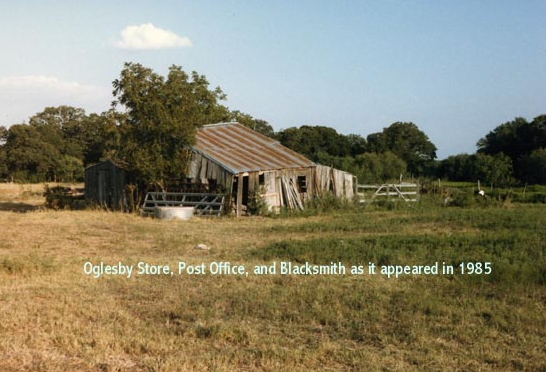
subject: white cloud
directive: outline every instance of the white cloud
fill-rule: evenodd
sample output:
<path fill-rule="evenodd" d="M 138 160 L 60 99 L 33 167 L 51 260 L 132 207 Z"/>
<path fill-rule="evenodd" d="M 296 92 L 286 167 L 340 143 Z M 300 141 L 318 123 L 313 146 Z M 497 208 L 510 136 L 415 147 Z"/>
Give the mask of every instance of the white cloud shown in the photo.
<path fill-rule="evenodd" d="M 87 113 L 107 111 L 110 107 L 112 96 L 109 88 L 83 84 L 77 82 L 63 81 L 55 77 L 31 75 L 27 76 L 16 76 L 0 78 L 0 126 L 7 126 L 24 122 L 31 116 L 42 111 L 45 107 L 65 105 L 83 108 Z"/>
<path fill-rule="evenodd" d="M 180 36 L 170 31 L 161 29 L 156 27 L 150 23 L 135 26 L 133 25 L 128 26 L 121 31 L 121 40 L 115 43 L 118 48 L 134 50 L 139 50 L 162 49 L 180 47 L 189 47 L 193 45 L 189 38 Z"/>

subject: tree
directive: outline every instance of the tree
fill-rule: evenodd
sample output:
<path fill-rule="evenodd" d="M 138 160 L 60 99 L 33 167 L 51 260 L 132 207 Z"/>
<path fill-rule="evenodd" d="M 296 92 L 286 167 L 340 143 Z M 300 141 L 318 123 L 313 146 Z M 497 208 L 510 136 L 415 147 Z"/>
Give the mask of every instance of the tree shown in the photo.
<path fill-rule="evenodd" d="M 474 158 L 472 155 L 466 154 L 459 154 L 457 155 L 450 156 L 446 159 L 440 161 L 437 172 L 437 176 L 441 178 L 445 178 L 449 180 L 456 181 L 467 181 L 472 180 L 473 177 L 472 170 Z"/>
<path fill-rule="evenodd" d="M 500 125 L 477 142 L 478 153 L 492 155 L 504 154 L 511 159 L 514 166 L 513 174 L 517 179 L 527 182 L 532 179 L 537 179 L 534 175 L 535 170 L 540 173 L 539 168 L 533 168 L 530 164 L 536 160 L 531 160 L 531 154 L 535 151 L 546 147 L 546 115 L 540 115 L 529 123 L 526 119 L 519 117 L 511 121 Z"/>
<path fill-rule="evenodd" d="M 519 179 L 526 183 L 535 184 L 546 184 L 546 148 L 542 148 L 535 150 L 530 154 L 522 158 L 519 163 Z"/>
<path fill-rule="evenodd" d="M 86 137 L 83 131 L 83 124 L 87 117 L 83 109 L 69 106 L 60 106 L 56 107 L 47 107 L 41 112 L 36 114 L 29 119 L 29 125 L 37 129 L 42 137 L 43 141 L 53 145 L 63 154 L 74 158 L 81 159 L 84 151 Z"/>
<path fill-rule="evenodd" d="M 342 135 L 338 133 L 335 129 L 323 126 L 311 126 L 305 125 L 298 128 L 292 127 L 279 132 L 277 136 L 281 144 L 305 156 L 314 161 L 318 161 L 319 158 L 325 154 L 336 157 L 344 157 L 350 154 L 350 147 L 346 138 Z"/>
<path fill-rule="evenodd" d="M 2 126 L 0 126 L 0 144 L 1 146 L 4 142 L 5 144 L 5 138 L 8 132 L 8 129 L 6 127 Z"/>
<path fill-rule="evenodd" d="M 363 153 L 364 153 L 367 147 L 367 143 L 366 139 L 361 136 L 357 134 L 350 134 L 346 136 L 345 137 L 345 141 L 348 147 L 349 153 L 350 156 L 354 157 Z"/>
<path fill-rule="evenodd" d="M 84 179 L 84 172 L 83 163 L 81 159 L 72 156 L 66 155 L 61 155 L 56 161 L 56 171 L 55 176 L 56 180 L 64 182 L 69 181 L 69 182 L 80 181 Z"/>
<path fill-rule="evenodd" d="M 491 155 L 503 153 L 508 156 L 514 161 L 518 160 L 523 155 L 531 151 L 529 139 L 524 137 L 524 132 L 530 132 L 525 127 L 530 126 L 526 119 L 522 118 L 516 118 L 515 120 L 503 124 L 499 126 L 478 141 L 477 145 L 479 154 L 480 153 Z"/>
<path fill-rule="evenodd" d="M 83 180 L 84 167 L 112 156 L 119 147 L 120 139 L 119 124 L 125 118 L 124 114 L 111 110 L 100 115 L 94 114 L 87 116 L 83 109 L 66 106 L 47 107 L 41 112 L 36 114 L 29 119 L 29 124 L 14 125 L 10 129 L 3 130 L 0 139 L 0 157 L 3 161 L 0 170 L 2 177 L 14 177 L 23 181 L 79 181 Z"/>
<path fill-rule="evenodd" d="M 98 114 L 92 114 L 88 116 L 82 124 L 81 131 L 84 137 L 83 144 L 83 156 L 82 160 L 85 167 L 105 160 L 115 158 L 118 151 L 121 145 L 121 132 L 119 129 L 120 125 L 126 120 L 126 114 L 112 110 Z"/>
<path fill-rule="evenodd" d="M 513 168 L 511 159 L 502 153 L 494 155 L 490 155 L 478 153 L 474 157 L 473 172 L 475 178 L 488 184 L 500 187 L 508 186 L 514 182 L 512 175 L 513 173 Z"/>
<path fill-rule="evenodd" d="M 202 125 L 226 120 L 229 116 L 229 110 L 218 103 L 226 98 L 220 88 L 209 90 L 209 84 L 205 77 L 194 72 L 190 76 L 178 66 L 171 66 L 166 79 L 137 63 L 126 63 L 118 79 L 113 82 L 114 106 L 120 105 L 126 109 L 127 119 L 120 124 L 121 138 L 120 148 L 116 155 L 118 161 L 126 167 L 130 181 L 144 186 L 153 184 L 157 187 L 164 189 L 170 180 L 180 178 L 185 172 L 188 158 L 186 148 L 194 143 L 196 130 Z"/>
<path fill-rule="evenodd" d="M 546 147 L 546 115 L 537 116 L 530 124 L 526 119 L 519 117 L 510 122 L 505 123 L 500 125 L 490 132 L 483 138 L 477 142 L 478 152 L 493 155 L 503 153 L 507 155 L 515 162 L 525 155 L 529 155 L 532 151 Z"/>
<path fill-rule="evenodd" d="M 407 163 L 408 171 L 416 175 L 421 175 L 426 173 L 436 157 L 436 147 L 422 131 L 414 124 L 410 122 L 397 122 L 382 130 L 382 132 L 370 134 L 367 138 L 369 152 L 373 152 L 380 153 L 388 151 L 392 152 Z"/>
<path fill-rule="evenodd" d="M 388 151 L 383 153 L 365 153 L 357 156 L 355 160 L 360 170 L 358 176 L 359 182 L 370 183 L 383 183 L 394 179 L 398 180 L 401 174 L 405 173 L 407 169 L 407 166 L 405 162 L 392 152 Z"/>
<path fill-rule="evenodd" d="M 56 181 L 57 177 L 58 164 L 61 154 L 56 146 L 46 141 L 35 127 L 24 124 L 17 124 L 10 127 L 5 138 L 5 143 L 2 147 L 7 176 L 12 179 L 35 182 L 44 181 Z"/>

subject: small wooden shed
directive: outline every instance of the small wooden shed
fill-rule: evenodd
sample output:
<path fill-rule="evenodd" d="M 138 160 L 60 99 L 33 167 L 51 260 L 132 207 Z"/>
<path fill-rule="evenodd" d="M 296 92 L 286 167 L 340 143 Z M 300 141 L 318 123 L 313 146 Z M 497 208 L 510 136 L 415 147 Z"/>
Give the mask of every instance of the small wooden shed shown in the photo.
<path fill-rule="evenodd" d="M 117 209 L 125 209 L 126 204 L 125 187 L 125 177 L 123 169 L 112 161 L 109 160 L 90 166 L 85 169 L 85 192 L 84 190 L 85 199 L 106 208 Z"/>
<path fill-rule="evenodd" d="M 247 210 L 254 196 L 258 195 L 264 200 L 270 210 L 277 210 L 281 207 L 287 207 L 291 209 L 302 209 L 308 199 L 326 192 L 333 192 L 336 196 L 351 199 L 354 194 L 354 175 L 325 166 L 319 166 L 295 151 L 289 149 L 274 140 L 238 123 L 220 123 L 204 126 L 197 131 L 196 142 L 191 149 L 191 156 L 187 172 L 192 181 L 209 185 L 224 192 L 228 197 L 238 216 Z"/>

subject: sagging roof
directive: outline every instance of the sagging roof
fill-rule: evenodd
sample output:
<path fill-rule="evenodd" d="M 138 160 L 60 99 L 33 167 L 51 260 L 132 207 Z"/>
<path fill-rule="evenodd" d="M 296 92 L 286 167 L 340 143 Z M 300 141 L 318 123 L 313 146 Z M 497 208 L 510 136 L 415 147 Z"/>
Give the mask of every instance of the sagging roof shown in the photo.
<path fill-rule="evenodd" d="M 123 170 L 124 167 L 118 164 L 112 160 L 110 159 L 109 159 L 104 160 L 104 161 L 90 165 L 85 168 L 85 170 L 90 169 L 96 168 L 97 167 L 101 167 L 110 166 L 114 168 L 118 168 Z"/>
<path fill-rule="evenodd" d="M 192 149 L 218 164 L 233 174 L 238 174 L 243 172 L 293 168 L 302 168 L 316 166 L 313 162 L 276 141 L 238 123 L 219 123 L 204 126 L 197 131 L 196 142 Z"/>

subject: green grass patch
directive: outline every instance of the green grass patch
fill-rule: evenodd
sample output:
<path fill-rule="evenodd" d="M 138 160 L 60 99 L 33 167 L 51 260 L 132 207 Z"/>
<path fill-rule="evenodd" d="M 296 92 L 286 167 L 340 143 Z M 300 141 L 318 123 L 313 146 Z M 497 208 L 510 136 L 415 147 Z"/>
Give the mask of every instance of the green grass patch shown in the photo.
<path fill-rule="evenodd" d="M 512 209 L 494 208 L 484 210 L 455 208 L 439 208 L 433 211 L 416 210 L 399 215 L 384 212 L 336 214 L 326 223 L 321 220 L 296 224 L 273 226 L 269 231 L 285 235 L 290 234 L 289 238 L 269 243 L 264 247 L 255 248 L 248 253 L 248 258 L 265 261 L 282 260 L 300 263 L 328 264 L 332 262 L 341 262 L 346 265 L 366 265 L 370 262 L 380 265 L 428 265 L 438 262 L 457 268 L 461 263 L 490 262 L 493 269 L 491 275 L 482 275 L 479 279 L 510 285 L 515 283 L 542 285 L 546 283 L 546 232 L 544 227 L 546 220 L 543 208 L 530 207 Z M 321 235 L 314 238 L 308 235 Z"/>

